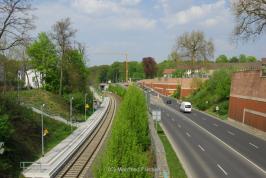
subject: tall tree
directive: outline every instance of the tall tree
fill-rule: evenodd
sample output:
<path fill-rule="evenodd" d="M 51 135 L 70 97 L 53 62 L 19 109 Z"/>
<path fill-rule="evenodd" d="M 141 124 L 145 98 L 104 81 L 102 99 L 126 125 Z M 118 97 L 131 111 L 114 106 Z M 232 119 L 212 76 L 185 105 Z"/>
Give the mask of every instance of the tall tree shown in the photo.
<path fill-rule="evenodd" d="M 29 38 L 27 34 L 28 32 L 34 28 L 33 21 L 33 16 L 29 13 L 32 9 L 31 7 L 30 0 L 0 0 L 0 51 L 3 51 L 8 49 L 12 47 L 20 45 L 27 38 Z"/>
<path fill-rule="evenodd" d="M 216 58 L 216 63 L 227 63 L 228 61 L 228 59 L 226 55 L 221 55 Z"/>
<path fill-rule="evenodd" d="M 60 78 L 59 91 L 59 95 L 62 95 L 62 91 L 63 73 L 63 67 L 66 50 L 71 47 L 71 40 L 74 36 L 76 32 L 76 30 L 71 27 L 71 23 L 70 18 L 66 18 L 56 22 L 56 23 L 53 27 L 53 32 L 52 36 L 55 40 L 59 48 L 60 56 L 61 56 L 60 65 Z"/>
<path fill-rule="evenodd" d="M 32 43 L 27 49 L 27 53 L 28 55 L 31 59 L 31 64 L 33 68 L 41 72 L 42 76 L 43 76 L 44 84 L 45 89 L 46 89 L 50 91 L 54 91 L 59 88 L 58 82 L 59 80 L 59 74 L 57 64 L 58 58 L 55 45 L 52 42 L 49 38 L 46 33 L 40 33 L 37 40 Z"/>
<path fill-rule="evenodd" d="M 87 83 L 87 71 L 83 54 L 82 53 L 79 49 L 69 49 L 66 51 L 65 58 L 65 66 L 64 70 L 65 76 L 63 81 L 63 85 L 64 91 L 70 92 L 85 91 L 86 91 Z"/>
<path fill-rule="evenodd" d="M 213 57 L 214 51 L 214 45 L 212 41 L 213 40 L 206 40 L 203 32 L 197 31 L 193 31 L 190 33 L 186 32 L 177 39 L 176 44 L 176 48 L 179 53 L 184 57 L 188 57 L 191 59 L 192 65 L 194 65 L 196 60 L 202 60 L 200 59 L 207 60 Z"/>
<path fill-rule="evenodd" d="M 155 60 L 153 59 L 155 58 L 149 57 L 145 57 L 147 58 L 143 58 L 142 63 L 143 63 L 144 71 L 146 78 L 153 78 L 155 75 L 157 71 L 157 64 Z"/>
<path fill-rule="evenodd" d="M 232 5 L 232 9 L 236 18 L 236 24 L 234 32 L 234 35 L 239 38 L 247 40 L 247 39 L 260 36 L 264 31 L 265 33 L 266 21 L 266 0 L 235 0 Z"/>

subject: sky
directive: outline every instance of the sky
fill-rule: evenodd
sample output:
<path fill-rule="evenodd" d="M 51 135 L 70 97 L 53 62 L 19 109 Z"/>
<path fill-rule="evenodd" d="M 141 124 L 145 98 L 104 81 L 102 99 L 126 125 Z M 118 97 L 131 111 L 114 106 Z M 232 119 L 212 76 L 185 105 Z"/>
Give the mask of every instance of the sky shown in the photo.
<path fill-rule="evenodd" d="M 52 25 L 63 18 L 70 17 L 73 26 L 77 31 L 75 39 L 86 46 L 87 56 L 88 60 L 87 64 L 90 66 L 106 64 L 110 64 L 116 61 L 124 61 L 124 53 L 128 53 L 129 60 L 141 61 L 143 57 L 151 56 L 155 58 L 158 63 L 166 59 L 173 49 L 177 38 L 185 32 L 190 32 L 194 30 L 203 31 L 207 39 L 213 40 L 215 47 L 215 57 L 225 53 L 228 56 L 239 56 L 239 54 L 253 55 L 260 59 L 266 56 L 266 50 L 265 46 L 266 34 L 255 41 L 241 42 L 236 43 L 232 41 L 232 32 L 234 28 L 235 19 L 230 8 L 230 0 L 44 0 L 33 1 L 34 11 L 36 18 L 36 28 L 32 33 L 35 38 L 39 32 L 52 32 Z"/>

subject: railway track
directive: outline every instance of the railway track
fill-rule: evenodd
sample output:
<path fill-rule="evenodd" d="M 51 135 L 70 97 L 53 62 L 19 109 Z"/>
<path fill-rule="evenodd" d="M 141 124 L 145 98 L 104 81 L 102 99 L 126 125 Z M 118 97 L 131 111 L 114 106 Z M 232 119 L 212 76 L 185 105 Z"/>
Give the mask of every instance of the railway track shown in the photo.
<path fill-rule="evenodd" d="M 103 140 L 104 136 L 106 133 L 110 125 L 115 113 L 116 107 L 116 102 L 113 96 L 111 96 L 110 99 L 110 104 L 108 107 L 108 109 L 103 118 L 96 128 L 84 143 L 65 165 L 54 177 L 59 178 L 78 178 L 85 177 L 91 165 L 95 155 L 96 151 Z"/>

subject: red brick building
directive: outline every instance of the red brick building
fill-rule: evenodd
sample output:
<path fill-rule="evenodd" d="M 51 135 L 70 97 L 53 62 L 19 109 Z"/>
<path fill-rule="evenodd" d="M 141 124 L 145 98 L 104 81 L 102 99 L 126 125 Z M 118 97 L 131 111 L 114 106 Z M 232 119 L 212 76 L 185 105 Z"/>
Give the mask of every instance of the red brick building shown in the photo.
<path fill-rule="evenodd" d="M 232 80 L 230 97 L 229 106 L 229 118 L 243 123 L 249 125 L 258 129 L 266 132 L 266 67 L 266 59 L 262 64 L 262 70 L 244 71 L 233 73 Z"/>
<path fill-rule="evenodd" d="M 197 87 L 195 80 L 199 80 L 204 81 L 208 79 L 204 78 L 196 78 L 198 79 L 192 78 L 164 78 L 160 79 L 148 79 L 139 81 L 140 84 L 141 82 L 141 85 L 149 87 L 162 94 L 168 96 L 174 94 L 174 93 L 177 89 L 178 84 L 181 88 L 181 89 L 180 93 L 181 97 L 185 97 L 191 94 Z"/>

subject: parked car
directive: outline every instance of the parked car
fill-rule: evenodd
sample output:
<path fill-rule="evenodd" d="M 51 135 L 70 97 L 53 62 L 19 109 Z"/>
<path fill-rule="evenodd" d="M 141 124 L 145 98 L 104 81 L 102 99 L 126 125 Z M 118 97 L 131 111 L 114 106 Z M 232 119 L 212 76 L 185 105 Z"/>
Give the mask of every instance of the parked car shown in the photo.
<path fill-rule="evenodd" d="M 189 114 L 192 110 L 192 106 L 190 102 L 183 102 L 180 104 L 180 108 L 179 108 L 181 112 L 189 112 Z"/>

